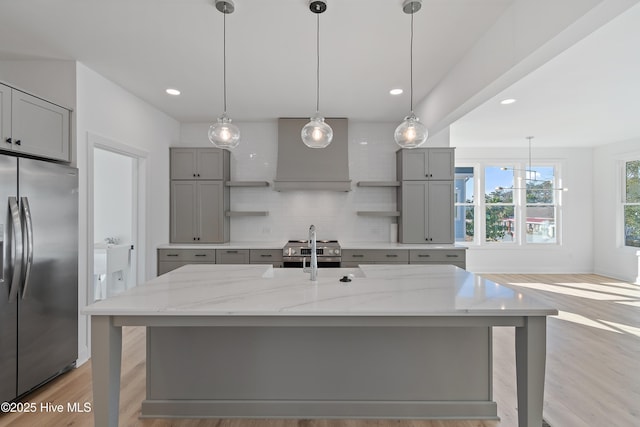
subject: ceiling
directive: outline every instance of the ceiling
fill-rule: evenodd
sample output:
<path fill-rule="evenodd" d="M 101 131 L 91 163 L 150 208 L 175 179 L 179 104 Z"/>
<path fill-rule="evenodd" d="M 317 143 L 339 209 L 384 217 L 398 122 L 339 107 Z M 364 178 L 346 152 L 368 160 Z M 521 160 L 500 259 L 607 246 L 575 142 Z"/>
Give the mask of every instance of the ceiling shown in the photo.
<path fill-rule="evenodd" d="M 527 147 L 526 136 L 535 136 L 534 145 L 549 147 L 569 147 L 592 146 L 640 138 L 640 5 L 636 5 L 597 30 L 542 66 L 466 115 L 451 127 L 452 146 L 506 147 Z M 515 104 L 501 105 L 500 101 L 508 98 L 516 99 Z"/>
<path fill-rule="evenodd" d="M 223 112 L 222 17 L 210 0 L 22 0 L 2 3 L 0 17 L 0 60 L 43 59 L 77 60 L 181 122 L 210 122 Z M 636 6 L 457 121 L 452 127 L 452 146 L 525 145 L 524 136 L 535 135 L 540 144 L 568 146 L 593 145 L 640 136 L 640 122 L 632 115 L 640 110 L 640 55 L 636 54 L 640 41 L 640 8 Z M 409 54 L 410 16 L 402 12 L 402 0 L 328 0 L 328 10 L 320 16 L 320 111 L 327 117 L 347 117 L 353 120 L 400 121 L 409 111 Z M 227 16 L 227 112 L 236 122 L 271 120 L 278 117 L 305 117 L 315 112 L 316 16 L 308 10 L 308 0 L 235 0 L 236 12 Z M 516 0 L 424 0 L 422 9 L 415 16 L 414 63 L 414 104 L 426 96 Z M 519 99 L 514 105 L 502 106 L 498 101 L 506 96 Z M 171 97 L 164 93 L 169 86 L 183 91 L 179 97 Z M 389 95 L 391 88 L 404 88 L 402 96 Z"/>
<path fill-rule="evenodd" d="M 77 60 L 182 122 L 201 122 L 213 120 L 222 112 L 223 66 L 222 60 L 223 14 L 217 11 L 212 0 L 22 0 L 2 3 L 0 17 L 0 58 L 38 57 Z M 409 111 L 409 66 L 410 16 L 402 12 L 402 0 L 327 0 L 328 10 L 320 16 L 320 109 L 325 116 L 367 120 L 401 120 Z M 236 121 L 266 120 L 281 117 L 304 117 L 316 112 L 316 15 L 308 9 L 308 0 L 234 0 L 235 12 L 227 16 L 227 95 L 228 113 Z M 415 16 L 414 67 L 415 99 L 422 99 L 496 19 L 513 0 L 427 0 Z M 183 95 L 171 98 L 163 92 L 169 87 L 180 89 Z M 405 90 L 404 95 L 392 97 L 388 90 L 399 87 Z"/>

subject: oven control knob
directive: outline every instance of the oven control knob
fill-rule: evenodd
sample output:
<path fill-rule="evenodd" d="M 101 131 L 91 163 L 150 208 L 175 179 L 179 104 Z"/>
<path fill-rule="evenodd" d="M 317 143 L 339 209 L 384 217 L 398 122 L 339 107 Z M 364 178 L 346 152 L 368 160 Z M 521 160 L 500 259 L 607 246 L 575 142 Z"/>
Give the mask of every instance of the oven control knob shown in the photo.
<path fill-rule="evenodd" d="M 338 249 L 334 249 L 333 252 L 335 255 L 339 255 L 340 254 L 340 250 Z"/>

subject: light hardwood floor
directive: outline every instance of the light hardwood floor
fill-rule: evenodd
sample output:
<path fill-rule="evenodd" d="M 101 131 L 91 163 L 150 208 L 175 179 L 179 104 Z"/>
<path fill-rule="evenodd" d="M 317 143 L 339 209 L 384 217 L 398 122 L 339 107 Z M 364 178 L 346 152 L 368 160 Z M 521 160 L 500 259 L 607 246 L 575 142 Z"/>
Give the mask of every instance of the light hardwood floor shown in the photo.
<path fill-rule="evenodd" d="M 545 389 L 544 417 L 552 427 L 576 427 L 595 426 L 640 427 L 640 286 L 634 285 L 595 275 L 501 275 L 483 275 L 494 281 L 545 300 L 560 311 L 559 316 L 550 318 L 548 324 L 547 369 Z M 501 421 L 413 420 L 144 420 L 138 418 L 145 387 L 145 333 L 143 328 L 125 328 L 124 334 L 120 420 L 122 426 L 141 427 L 384 427 L 510 427 L 518 425 L 515 389 L 514 337 L 513 328 L 497 328 L 494 333 L 494 396 Z M 92 402 L 90 362 L 66 374 L 25 398 L 24 402 L 64 404 Z M 40 410 L 34 414 L 0 414 L 0 426 L 32 427 L 93 426 L 92 413 L 44 413 Z"/>

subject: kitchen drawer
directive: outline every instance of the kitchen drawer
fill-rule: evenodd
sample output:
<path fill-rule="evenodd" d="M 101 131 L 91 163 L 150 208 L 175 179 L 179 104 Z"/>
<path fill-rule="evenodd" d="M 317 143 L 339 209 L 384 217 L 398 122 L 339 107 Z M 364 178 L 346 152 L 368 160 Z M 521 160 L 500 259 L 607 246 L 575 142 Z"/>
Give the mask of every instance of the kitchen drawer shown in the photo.
<path fill-rule="evenodd" d="M 265 264 L 282 263 L 282 249 L 251 249 L 250 252 L 250 264 Z"/>
<path fill-rule="evenodd" d="M 216 264 L 250 264 L 250 249 L 216 249 Z"/>
<path fill-rule="evenodd" d="M 197 262 L 216 263 L 216 254 L 214 249 L 158 249 L 158 261 L 188 261 Z"/>
<path fill-rule="evenodd" d="M 466 253 L 464 249 L 439 250 L 433 249 L 435 250 L 424 249 L 426 250 L 410 250 L 410 263 L 434 262 L 451 264 L 456 263 L 465 263 L 465 259 Z"/>
<path fill-rule="evenodd" d="M 409 263 L 409 250 L 393 250 L 371 249 L 363 250 L 349 249 L 347 250 L 342 250 L 342 263 L 355 262 L 364 263 L 368 262 L 385 263 Z"/>

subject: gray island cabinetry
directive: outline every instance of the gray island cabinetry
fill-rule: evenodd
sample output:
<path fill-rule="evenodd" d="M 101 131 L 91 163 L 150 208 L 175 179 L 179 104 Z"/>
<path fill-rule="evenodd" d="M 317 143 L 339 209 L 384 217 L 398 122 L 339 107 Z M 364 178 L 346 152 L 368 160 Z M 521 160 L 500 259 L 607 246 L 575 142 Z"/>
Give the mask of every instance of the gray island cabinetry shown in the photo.
<path fill-rule="evenodd" d="M 299 269 L 277 269 L 262 265 L 189 265 L 149 281 L 114 298 L 98 301 L 84 308 L 83 313 L 91 316 L 93 403 L 92 409 L 96 426 L 117 426 L 119 413 L 120 367 L 123 325 L 147 326 L 146 396 L 141 409 L 142 418 L 395 418 L 497 419 L 497 409 L 492 394 L 492 369 L 491 332 L 493 327 L 515 327 L 519 427 L 539 427 L 542 423 L 546 345 L 546 317 L 558 311 L 527 296 L 450 265 L 384 265 L 319 269 L 316 283 Z M 338 278 L 352 274 L 352 282 L 344 283 Z"/>
<path fill-rule="evenodd" d="M 170 243 L 221 243 L 229 241 L 229 219 L 226 215 L 230 205 L 230 192 L 225 183 L 230 177 L 229 165 L 230 159 L 229 151 L 216 148 L 170 148 L 170 171 L 171 175 L 170 196 Z"/>

